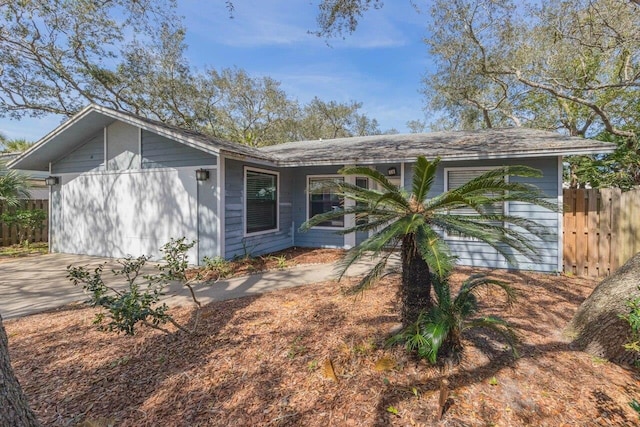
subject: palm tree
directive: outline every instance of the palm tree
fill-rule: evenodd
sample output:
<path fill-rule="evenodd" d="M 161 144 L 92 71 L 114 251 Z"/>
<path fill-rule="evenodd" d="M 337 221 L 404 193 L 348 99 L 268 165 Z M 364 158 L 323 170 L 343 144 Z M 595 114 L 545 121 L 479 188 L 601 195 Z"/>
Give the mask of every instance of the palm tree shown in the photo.
<path fill-rule="evenodd" d="M 400 292 L 402 324 L 406 328 L 417 320 L 419 315 L 432 307 L 432 272 L 445 279 L 455 261 L 440 233 L 444 232 L 477 239 L 493 247 L 512 264 L 516 264 L 514 251 L 534 261 L 539 259 L 534 237 L 544 240 L 554 237 L 548 228 L 528 219 L 496 212 L 495 204 L 513 201 L 532 203 L 557 212 L 558 206 L 545 200 L 541 191 L 533 185 L 504 179 L 508 176 L 529 177 L 542 177 L 541 171 L 525 166 L 505 166 L 491 170 L 459 187 L 430 198 L 428 194 L 435 180 L 440 158 L 431 161 L 419 156 L 415 165 L 411 191 L 407 192 L 391 183 L 382 173 L 367 167 L 345 167 L 339 171 L 344 175 L 366 177 L 378 184 L 380 191 L 362 188 L 346 182 L 327 182 L 339 196 L 356 201 L 354 206 L 314 216 L 300 227 L 303 231 L 328 220 L 351 214 L 357 217 L 355 225 L 340 232 L 345 234 L 355 232 L 373 232 L 366 240 L 348 251 L 342 261 L 340 279 L 352 264 L 365 256 L 372 256 L 378 260 L 374 267 L 363 277 L 355 289 L 363 289 L 375 283 L 384 273 L 390 257 L 395 250 L 400 248 L 402 275 Z M 474 215 L 467 214 L 469 209 L 475 211 Z"/>
<path fill-rule="evenodd" d="M 28 189 L 27 177 L 13 170 L 9 170 L 0 162 L 0 202 L 12 207 L 18 206 L 21 199 L 29 198 L 30 196 Z"/>
<path fill-rule="evenodd" d="M 23 152 L 29 149 L 29 148 L 35 144 L 23 138 L 8 140 L 4 139 L 3 141 L 1 134 L 0 136 L 0 143 L 4 145 L 4 151 L 8 153 Z"/>

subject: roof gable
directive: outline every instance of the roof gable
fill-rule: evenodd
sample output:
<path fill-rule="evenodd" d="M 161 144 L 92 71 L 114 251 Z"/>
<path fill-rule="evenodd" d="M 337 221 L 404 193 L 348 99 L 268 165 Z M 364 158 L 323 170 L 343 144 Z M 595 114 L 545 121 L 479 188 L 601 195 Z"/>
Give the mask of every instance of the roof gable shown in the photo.
<path fill-rule="evenodd" d="M 229 155 L 261 161 L 274 162 L 272 156 L 251 147 L 207 136 L 199 133 L 138 116 L 133 114 L 114 110 L 96 105 L 90 105 L 45 136 L 32 147 L 10 163 L 8 167 L 29 170 L 48 171 L 50 162 L 54 162 L 75 149 L 86 141 L 89 137 L 115 121 L 120 121 L 157 134 L 210 154 L 217 154 L 223 152 Z"/>

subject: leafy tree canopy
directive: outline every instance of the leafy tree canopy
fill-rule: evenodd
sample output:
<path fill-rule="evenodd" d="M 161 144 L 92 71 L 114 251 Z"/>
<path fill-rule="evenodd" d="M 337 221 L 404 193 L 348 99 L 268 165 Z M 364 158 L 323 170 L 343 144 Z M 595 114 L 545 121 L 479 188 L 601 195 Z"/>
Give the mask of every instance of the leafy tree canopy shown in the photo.
<path fill-rule="evenodd" d="M 23 2 L 0 2 L 0 115 L 15 118 L 53 113 L 71 116 L 88 103 L 95 103 L 253 146 L 260 146 L 300 139 L 311 139 L 379 133 L 377 121 L 359 112 L 363 104 L 356 102 L 342 103 L 328 102 L 315 98 L 307 105 L 302 105 L 283 91 L 278 81 L 268 77 L 251 77 L 242 69 L 196 70 L 186 60 L 185 29 L 176 13 L 175 0 L 141 1 L 112 0 L 93 2 L 35 0 Z M 225 2 L 229 13 L 233 13 L 233 2 Z"/>
<path fill-rule="evenodd" d="M 615 185 L 624 188 L 640 184 L 640 147 L 638 143 L 640 102 L 640 7 L 637 1 L 598 0 L 544 0 L 536 2 L 520 2 L 513 0 L 435 0 L 431 3 L 428 33 L 425 42 L 437 67 L 425 77 L 423 91 L 430 109 L 446 113 L 436 126 L 446 129 L 473 129 L 485 127 L 526 126 L 563 132 L 570 135 L 596 138 L 617 142 L 620 149 L 613 155 L 571 159 L 568 174 L 576 185 Z M 331 37 L 355 31 L 358 21 L 369 9 L 382 7 L 382 3 L 374 0 L 324 0 L 318 17 L 319 35 Z"/>

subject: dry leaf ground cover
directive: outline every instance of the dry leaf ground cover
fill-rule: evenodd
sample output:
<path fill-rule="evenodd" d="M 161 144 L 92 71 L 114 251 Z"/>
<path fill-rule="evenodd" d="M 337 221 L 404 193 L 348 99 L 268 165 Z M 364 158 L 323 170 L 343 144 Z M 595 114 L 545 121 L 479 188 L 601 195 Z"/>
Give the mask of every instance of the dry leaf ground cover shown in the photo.
<path fill-rule="evenodd" d="M 73 425 L 89 420 L 128 426 L 361 426 L 441 425 L 446 426 L 516 426 L 635 425 L 639 419 L 627 404 L 633 398 L 640 398 L 638 373 L 573 350 L 560 333 L 579 304 L 597 283 L 585 279 L 529 273 L 501 272 L 495 274 L 515 285 L 520 295 L 517 305 L 507 306 L 499 294 L 486 291 L 482 296 L 484 313 L 499 314 L 519 328 L 521 357 L 517 361 L 497 338 L 482 331 L 465 334 L 466 351 L 461 364 L 455 367 L 432 367 L 412 359 L 400 348 L 384 348 L 386 334 L 398 320 L 395 299 L 396 277 L 356 298 L 342 294 L 345 283 L 326 282 L 206 306 L 199 335 L 188 336 L 178 332 L 168 335 L 143 328 L 134 338 L 98 332 L 91 323 L 96 311 L 82 307 L 6 321 L 12 360 L 21 383 L 41 420 L 47 425 Z M 436 420 L 439 383 L 445 377 L 449 382 L 451 391 L 443 420 Z M 173 310 L 180 321 L 188 321 L 192 311 L 187 307 Z M 458 283 L 472 271 L 460 268 L 453 279 Z"/>

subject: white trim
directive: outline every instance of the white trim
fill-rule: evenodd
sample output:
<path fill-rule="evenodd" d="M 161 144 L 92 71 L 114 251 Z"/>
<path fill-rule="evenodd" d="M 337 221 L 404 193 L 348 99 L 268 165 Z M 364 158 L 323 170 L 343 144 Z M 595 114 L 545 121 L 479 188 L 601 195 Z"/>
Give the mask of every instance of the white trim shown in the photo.
<path fill-rule="evenodd" d="M 345 249 L 349 249 L 356 246 L 356 232 L 351 232 L 353 233 L 344 234 L 344 241 L 343 241 Z M 355 216 L 354 214 L 344 215 L 344 227 L 345 229 L 354 227 L 356 225 Z M 344 209 L 355 206 L 355 201 L 352 199 L 344 198 Z M 345 176 L 345 183 L 355 185 L 357 177 L 353 175 Z"/>
<path fill-rule="evenodd" d="M 55 173 L 56 176 L 80 176 L 78 175 L 87 176 L 103 175 L 126 174 L 138 174 L 150 172 L 157 172 L 170 173 L 179 170 L 183 170 L 204 168 L 208 170 L 216 170 L 219 166 L 208 164 L 204 164 L 200 165 L 186 166 L 171 167 L 173 168 L 163 167 L 137 169 L 97 170 L 92 170 L 84 172 L 69 172 Z"/>
<path fill-rule="evenodd" d="M 107 171 L 109 170 L 108 165 L 108 134 L 107 127 L 106 125 L 103 129 L 103 133 L 104 153 L 104 170 Z"/>
<path fill-rule="evenodd" d="M 406 185 L 405 182 L 405 164 L 406 163 L 402 162 L 400 164 L 400 181 L 401 179 L 400 188 L 403 189 L 404 189 Z"/>
<path fill-rule="evenodd" d="M 563 272 L 563 264 L 564 260 L 563 256 L 564 244 L 563 226 L 564 214 L 563 185 L 563 160 L 562 156 L 558 156 L 557 161 L 557 167 L 558 169 L 557 174 L 558 210 L 559 208 L 558 214 L 557 239 L 558 243 L 557 256 L 558 273 Z"/>
<path fill-rule="evenodd" d="M 216 181 L 217 189 L 217 231 L 218 235 L 217 244 L 218 255 L 224 259 L 225 257 L 225 221 L 226 217 L 225 200 L 226 191 L 225 168 L 225 163 L 226 159 L 221 152 L 217 159 L 218 167 L 216 167 L 217 183 Z"/>
<path fill-rule="evenodd" d="M 52 241 L 51 243 L 52 227 L 53 223 L 52 218 L 53 217 L 52 212 L 52 206 L 53 186 L 49 186 L 48 212 L 48 228 L 47 232 L 48 232 L 47 238 L 48 244 L 48 253 L 52 253 Z M 49 176 L 51 176 L 52 166 L 52 162 L 49 162 Z M 60 179 L 60 186 L 62 183 Z"/>
<path fill-rule="evenodd" d="M 498 169 L 502 166 L 461 166 L 459 167 L 445 167 L 443 170 L 443 193 L 448 191 L 449 187 L 448 172 L 450 171 L 463 170 L 485 172 L 492 170 Z M 476 239 L 470 237 L 456 236 L 451 236 L 445 230 L 444 235 L 444 239 L 448 240 L 459 241 L 471 241 Z M 509 202 L 502 202 L 503 206 L 503 215 L 509 215 Z M 509 176 L 505 174 L 505 182 L 509 183 Z"/>
<path fill-rule="evenodd" d="M 139 161 L 138 168 L 141 169 L 143 168 L 142 146 L 142 130 L 139 126 L 138 129 L 138 149 Z"/>
<path fill-rule="evenodd" d="M 318 175 L 306 175 L 305 192 L 306 204 L 306 208 L 305 221 L 309 220 L 310 211 L 309 209 L 310 205 L 310 201 L 309 184 L 310 178 L 329 178 L 327 179 L 340 178 L 345 180 L 345 176 L 340 174 L 320 174 Z M 330 230 L 334 231 L 339 230 L 344 230 L 345 228 L 346 218 L 342 227 L 318 226 L 311 227 L 311 229 L 318 230 Z"/>
<path fill-rule="evenodd" d="M 243 168 L 243 191 L 242 195 L 243 217 L 243 237 L 250 237 L 280 232 L 280 172 L 278 171 L 257 168 L 245 165 Z M 247 172 L 250 171 L 276 176 L 276 228 L 257 232 L 247 233 L 247 208 L 246 204 L 247 200 L 246 194 L 247 190 Z"/>

